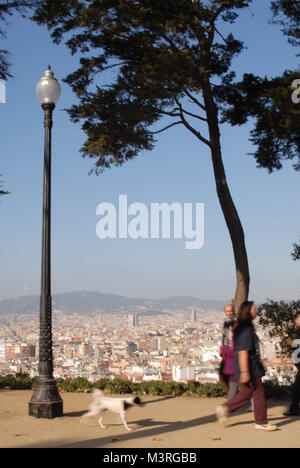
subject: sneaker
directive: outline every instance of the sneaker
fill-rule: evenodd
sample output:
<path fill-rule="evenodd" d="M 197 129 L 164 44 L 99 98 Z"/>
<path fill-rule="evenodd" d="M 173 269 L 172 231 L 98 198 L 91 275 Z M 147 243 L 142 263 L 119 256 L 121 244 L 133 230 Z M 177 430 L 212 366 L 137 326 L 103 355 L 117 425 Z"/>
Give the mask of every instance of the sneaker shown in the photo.
<path fill-rule="evenodd" d="M 267 432 L 273 432 L 278 430 L 278 427 L 276 425 L 266 424 L 261 424 L 263 425 L 256 424 L 255 427 L 255 429 L 260 430 Z"/>
<path fill-rule="evenodd" d="M 226 422 L 228 418 L 229 415 L 226 406 L 222 405 L 219 405 L 216 409 L 216 416 L 219 422 L 222 423 Z"/>

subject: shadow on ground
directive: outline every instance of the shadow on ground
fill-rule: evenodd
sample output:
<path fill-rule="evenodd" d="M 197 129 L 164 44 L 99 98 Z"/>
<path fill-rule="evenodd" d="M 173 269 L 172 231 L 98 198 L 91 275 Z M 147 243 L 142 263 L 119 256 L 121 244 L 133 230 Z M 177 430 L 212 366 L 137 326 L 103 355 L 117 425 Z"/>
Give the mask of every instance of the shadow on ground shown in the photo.
<path fill-rule="evenodd" d="M 151 429 L 147 429 L 124 433 L 114 436 L 111 435 L 107 437 L 98 437 L 93 439 L 75 442 L 66 440 L 60 444 L 56 444 L 49 440 L 49 446 L 54 446 L 58 448 L 99 448 L 114 442 L 125 442 L 129 440 L 135 440 L 146 437 L 153 437 L 168 433 L 182 430 L 206 424 L 215 423 L 215 415 L 210 415 L 204 417 L 198 418 L 188 421 L 183 422 L 179 421 L 173 422 L 172 423 L 164 421 L 154 421 L 150 418 L 142 420 L 136 422 L 141 428 L 151 426 Z M 40 446 L 40 444 L 31 444 L 22 447 L 32 448 Z M 46 441 L 44 446 L 47 446 Z M 160 427 L 153 427 L 154 425 Z M 102 431 L 104 430 L 98 428 Z"/>

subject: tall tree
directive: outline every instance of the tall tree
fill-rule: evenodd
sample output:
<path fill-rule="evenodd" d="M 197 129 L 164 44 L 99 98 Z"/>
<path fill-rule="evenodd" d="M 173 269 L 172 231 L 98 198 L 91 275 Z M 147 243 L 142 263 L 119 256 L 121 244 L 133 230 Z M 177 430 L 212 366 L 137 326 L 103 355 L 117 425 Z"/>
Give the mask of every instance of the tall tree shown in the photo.
<path fill-rule="evenodd" d="M 221 82 L 229 84 L 235 79 L 231 68 L 232 59 L 243 50 L 243 44 L 230 34 L 225 37 L 221 31 L 223 23 L 232 23 L 237 19 L 239 11 L 247 7 L 252 1 L 225 0 L 102 0 L 54 2 L 47 0 L 40 2 L 33 18 L 37 23 L 47 25 L 54 41 L 58 43 L 64 39 L 72 54 L 81 53 L 80 67 L 65 79 L 80 100 L 67 111 L 74 122 L 81 121 L 87 137 L 81 151 L 83 155 L 95 159 L 95 173 L 112 166 L 119 166 L 138 155 L 143 150 L 153 150 L 157 135 L 176 126 L 182 126 L 210 151 L 218 196 L 232 242 L 236 268 L 236 287 L 234 303 L 237 308 L 248 297 L 250 276 L 243 228 L 229 189 L 222 158 L 218 109 L 216 99 Z M 100 86 L 100 79 L 109 70 L 115 72 L 108 86 Z M 153 127 L 161 120 L 162 128 Z"/>

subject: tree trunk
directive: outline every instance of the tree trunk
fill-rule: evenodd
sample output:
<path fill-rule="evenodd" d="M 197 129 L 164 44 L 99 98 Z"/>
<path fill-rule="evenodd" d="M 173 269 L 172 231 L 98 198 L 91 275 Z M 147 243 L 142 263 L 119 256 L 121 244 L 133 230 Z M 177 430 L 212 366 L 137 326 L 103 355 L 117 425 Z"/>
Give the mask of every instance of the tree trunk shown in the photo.
<path fill-rule="evenodd" d="M 207 115 L 210 138 L 211 146 L 211 153 L 214 172 L 217 192 L 220 203 L 224 216 L 230 235 L 234 253 L 236 270 L 236 289 L 233 304 L 237 313 L 241 304 L 248 299 L 249 291 L 250 279 L 247 253 L 245 245 L 245 238 L 243 228 L 236 208 L 234 203 L 227 183 L 225 171 L 222 159 L 219 124 L 218 119 L 218 112 L 214 101 L 210 82 L 208 78 L 205 78 L 203 84 L 203 94 Z"/>

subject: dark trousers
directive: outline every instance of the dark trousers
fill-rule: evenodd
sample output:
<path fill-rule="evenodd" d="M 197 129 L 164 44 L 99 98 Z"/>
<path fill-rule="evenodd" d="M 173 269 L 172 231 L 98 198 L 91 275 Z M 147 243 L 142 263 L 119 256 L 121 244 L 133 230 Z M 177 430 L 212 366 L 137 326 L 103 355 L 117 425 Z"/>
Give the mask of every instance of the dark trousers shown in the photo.
<path fill-rule="evenodd" d="M 263 384 L 261 379 L 257 379 L 256 381 L 252 381 L 242 386 L 242 391 L 238 394 L 231 400 L 225 405 L 227 407 L 229 414 L 234 412 L 249 402 L 253 396 L 254 410 L 255 420 L 256 424 L 262 425 L 267 423 L 267 407 Z"/>
<path fill-rule="evenodd" d="M 292 396 L 292 402 L 290 407 L 290 411 L 294 413 L 299 413 L 300 411 L 300 368 L 299 370 L 293 387 Z"/>

